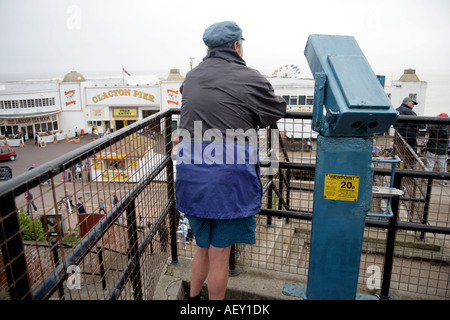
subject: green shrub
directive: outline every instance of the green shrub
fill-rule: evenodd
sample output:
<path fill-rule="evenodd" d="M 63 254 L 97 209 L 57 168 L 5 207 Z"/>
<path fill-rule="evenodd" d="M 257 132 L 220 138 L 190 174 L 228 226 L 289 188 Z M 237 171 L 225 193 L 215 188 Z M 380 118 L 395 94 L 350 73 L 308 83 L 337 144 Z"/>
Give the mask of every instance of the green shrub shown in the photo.
<path fill-rule="evenodd" d="M 18 215 L 19 222 L 23 240 L 36 241 L 47 241 L 45 236 L 43 238 L 44 230 L 41 222 L 38 218 L 33 221 L 32 217 L 27 215 L 21 211 Z"/>

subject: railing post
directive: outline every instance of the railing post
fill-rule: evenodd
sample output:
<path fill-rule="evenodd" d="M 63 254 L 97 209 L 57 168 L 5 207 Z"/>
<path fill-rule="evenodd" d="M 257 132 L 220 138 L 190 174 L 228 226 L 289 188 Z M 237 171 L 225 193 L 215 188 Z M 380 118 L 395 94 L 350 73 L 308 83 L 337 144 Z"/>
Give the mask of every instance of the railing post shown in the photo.
<path fill-rule="evenodd" d="M 238 275 L 242 272 L 241 268 L 237 267 L 236 266 L 236 246 L 234 243 L 231 247 L 229 261 L 229 276 L 233 277 Z"/>
<path fill-rule="evenodd" d="M 132 270 L 131 275 L 132 287 L 134 292 L 134 296 L 135 300 L 142 300 L 142 290 L 140 268 L 140 264 L 138 250 L 139 245 L 138 240 L 137 230 L 135 201 L 133 199 L 126 208 L 126 212 L 128 229 L 128 236 L 130 249 L 129 250 L 129 259 L 134 259 L 134 267 Z"/>
<path fill-rule="evenodd" d="M 291 181 L 291 170 L 289 169 L 287 169 L 286 174 L 286 179 L 287 183 L 286 190 L 286 203 L 289 209 L 291 207 L 290 200 Z"/>
<path fill-rule="evenodd" d="M 284 186 L 283 188 L 284 182 L 284 175 L 282 171 L 280 169 L 279 174 L 279 186 L 278 188 L 281 196 L 283 196 L 283 194 Z M 279 198 L 278 201 L 278 210 L 282 210 L 282 198 Z"/>
<path fill-rule="evenodd" d="M 267 155 L 270 159 L 270 155 L 272 151 L 272 131 L 273 125 L 272 125 L 268 127 L 267 132 Z M 272 183 L 267 191 L 267 209 L 272 209 L 273 193 L 273 186 Z M 268 227 L 273 227 L 272 216 L 267 216 L 267 221 L 266 226 Z M 268 179 L 272 182 L 273 178 L 273 175 L 268 175 Z"/>
<path fill-rule="evenodd" d="M 8 192 L 0 198 L 0 203 L 3 203 L 0 207 L 0 242 L 2 253 L 4 266 L 10 294 L 11 300 L 28 300 L 32 299 L 30 291 L 30 285 L 27 270 L 27 264 L 21 235 L 19 222 L 17 216 L 17 210 L 12 192 Z"/>
<path fill-rule="evenodd" d="M 51 242 L 51 250 L 53 255 L 53 259 L 55 264 L 55 269 L 60 264 L 58 252 L 58 242 L 54 239 L 52 239 Z M 65 300 L 64 290 L 63 288 L 62 281 L 58 281 L 57 286 L 59 296 L 61 300 Z"/>
<path fill-rule="evenodd" d="M 389 300 L 394 298 L 389 292 L 392 273 L 393 265 L 394 254 L 396 233 L 396 226 L 398 218 L 398 214 L 400 202 L 400 197 L 393 197 L 392 199 L 391 206 L 393 214 L 393 217 L 389 219 L 389 223 L 387 237 L 385 255 L 384 265 L 383 272 L 383 277 L 381 290 L 376 295 L 382 300 Z M 401 176 L 397 173 L 394 178 L 394 183 L 393 188 L 400 189 L 402 180 Z"/>
<path fill-rule="evenodd" d="M 170 113 L 165 119 L 165 135 L 166 155 L 169 155 L 169 161 L 167 167 L 167 193 L 168 201 L 175 203 L 175 187 L 173 167 L 173 162 L 171 157 L 172 149 L 172 118 Z M 170 223 L 171 252 L 171 260 L 167 262 L 172 265 L 178 264 L 177 242 L 176 235 L 177 228 L 177 224 L 176 209 L 174 204 L 169 211 Z"/>
<path fill-rule="evenodd" d="M 425 200 L 424 211 L 422 220 L 422 224 L 427 224 L 429 211 L 430 204 L 431 198 L 432 186 L 433 180 L 431 179 L 427 179 L 426 199 Z M 420 235 L 419 240 L 421 240 L 423 241 L 425 237 L 425 232 L 422 231 Z"/>
<path fill-rule="evenodd" d="M 285 177 L 283 172 L 280 168 L 279 170 L 279 192 L 281 196 L 282 197 L 278 199 L 278 210 L 282 210 L 283 202 L 284 183 L 285 181 L 284 182 Z M 288 224 L 289 224 L 289 218 L 286 218 L 285 222 Z M 287 189 L 286 194 L 288 194 L 288 190 Z M 286 210 L 288 210 L 287 207 Z"/>
<path fill-rule="evenodd" d="M 100 269 L 100 277 L 101 275 L 102 287 L 104 291 L 106 288 L 106 282 L 105 275 L 106 275 L 103 257 L 103 251 L 102 246 L 98 245 L 97 248 L 97 252 L 99 261 Z"/>

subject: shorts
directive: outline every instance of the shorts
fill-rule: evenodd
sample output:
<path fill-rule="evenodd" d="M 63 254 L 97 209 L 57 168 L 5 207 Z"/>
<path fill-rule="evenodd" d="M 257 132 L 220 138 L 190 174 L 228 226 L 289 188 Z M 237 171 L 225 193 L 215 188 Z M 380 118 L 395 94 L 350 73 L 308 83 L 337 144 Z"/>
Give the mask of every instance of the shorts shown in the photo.
<path fill-rule="evenodd" d="M 232 245 L 236 243 L 255 244 L 255 229 L 256 227 L 255 216 L 245 217 L 247 218 L 225 219 L 211 219 L 201 218 L 189 215 L 186 214 L 191 228 L 193 232 L 197 245 L 202 248 L 206 248 L 211 245 L 220 248 L 224 248 Z"/>

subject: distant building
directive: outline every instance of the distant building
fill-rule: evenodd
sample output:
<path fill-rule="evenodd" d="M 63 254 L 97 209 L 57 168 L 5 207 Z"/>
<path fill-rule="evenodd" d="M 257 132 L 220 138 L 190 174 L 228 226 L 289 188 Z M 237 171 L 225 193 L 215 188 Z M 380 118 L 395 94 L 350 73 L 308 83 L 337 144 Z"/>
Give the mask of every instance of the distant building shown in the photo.
<path fill-rule="evenodd" d="M 271 83 L 276 94 L 284 97 L 288 106 L 288 111 L 303 111 L 312 112 L 314 97 L 314 79 L 287 78 L 279 77 L 267 78 Z M 385 91 L 395 109 L 400 105 L 405 97 L 413 97 L 419 104 L 413 109 L 417 114 L 423 116 L 425 107 L 426 98 L 427 82 L 419 80 L 414 69 L 405 69 L 403 74 L 399 80 L 395 80 L 389 85 L 385 85 Z"/>
<path fill-rule="evenodd" d="M 390 99 L 395 109 L 396 108 L 401 105 L 404 98 L 409 97 L 414 98 L 418 103 L 418 105 L 414 107 L 414 111 L 420 116 L 424 115 L 426 105 L 426 101 L 427 81 L 421 81 L 417 75 L 416 70 L 412 69 L 405 69 L 403 75 L 396 81 L 392 81 L 391 85 L 385 87 L 385 91 Z"/>
<path fill-rule="evenodd" d="M 78 131 L 104 133 L 110 130 L 118 130 L 132 123 L 145 118 L 159 111 L 163 111 L 173 108 L 181 107 L 181 94 L 179 90 L 184 79 L 178 69 L 171 69 L 168 78 L 162 81 L 156 76 L 133 76 L 86 78 L 78 72 L 73 70 L 64 76 L 62 81 L 58 79 L 15 81 L 0 82 L 0 136 L 18 136 L 22 133 L 25 139 L 33 139 L 36 134 L 42 135 L 59 133 L 59 136 L 74 136 L 76 127 Z M 310 79 L 268 77 L 276 94 L 285 97 L 289 111 L 312 112 L 314 97 L 314 80 Z M 419 102 L 415 110 L 418 115 L 423 115 L 425 106 L 427 83 L 420 80 L 413 69 L 407 69 L 400 79 L 385 87 L 385 91 L 395 108 L 400 105 L 404 97 L 411 96 Z M 173 128 L 177 127 L 177 118 L 173 122 Z"/>
<path fill-rule="evenodd" d="M 61 131 L 67 136 L 74 136 L 76 127 L 78 131 L 105 133 L 108 129 L 117 130 L 159 111 L 181 106 L 181 97 L 179 90 L 183 77 L 174 69 L 167 80 L 162 81 L 156 76 L 134 76 L 87 78 L 74 70 L 64 76 L 62 81 L 58 79 L 15 81 L 8 81 L 0 83 L 0 136 L 17 136 L 22 132 L 25 139 L 32 139 L 37 135 L 54 134 Z"/>

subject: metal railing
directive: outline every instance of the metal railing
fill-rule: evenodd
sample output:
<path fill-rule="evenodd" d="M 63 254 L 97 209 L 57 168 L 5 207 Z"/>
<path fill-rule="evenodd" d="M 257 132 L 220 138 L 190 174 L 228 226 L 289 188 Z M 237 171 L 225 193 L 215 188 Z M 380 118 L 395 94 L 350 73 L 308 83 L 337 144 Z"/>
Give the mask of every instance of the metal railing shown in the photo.
<path fill-rule="evenodd" d="M 180 241 L 178 229 L 179 218 L 175 205 L 173 156 L 176 152 L 176 145 L 172 140 L 172 124 L 179 114 L 179 109 L 159 113 L 79 148 L 0 185 L 0 291 L 7 292 L 10 299 L 151 299 L 160 275 L 166 263 L 176 264 L 179 256 L 192 257 L 195 240 L 191 242 Z M 376 280 L 370 287 L 382 298 L 390 298 L 392 292 L 442 298 L 450 297 L 449 278 L 449 217 L 450 187 L 437 184 L 437 180 L 450 180 L 450 174 L 413 169 L 398 168 L 395 175 L 394 188 L 413 191 L 392 199 L 393 218 L 367 218 L 360 271 L 360 286 L 369 287 L 367 270 L 380 269 L 379 285 Z M 257 217 L 256 244 L 252 246 L 237 244 L 234 249 L 233 264 L 242 265 L 297 274 L 302 278 L 307 277 L 313 199 L 315 158 L 315 133 L 311 131 L 312 113 L 289 113 L 278 124 L 281 134 L 278 170 L 263 178 L 264 199 L 261 211 Z M 402 159 L 409 156 L 403 151 L 402 140 L 388 135 L 374 137 L 378 154 L 396 154 Z M 260 145 L 262 158 L 276 151 L 271 144 L 271 130 L 260 131 Z M 385 185 L 391 174 L 391 169 L 375 163 L 375 184 Z M 400 117 L 398 121 L 450 124 L 446 119 Z M 374 197 L 372 211 L 384 211 L 386 199 Z M 26 213 L 27 202 L 24 198 L 25 192 L 31 192 L 38 210 L 29 205 L 29 214 Z M 81 202 L 86 212 L 79 214 Z M 66 205 L 58 205 L 60 197 L 64 200 Z M 104 205 L 106 214 L 100 210 Z"/>

